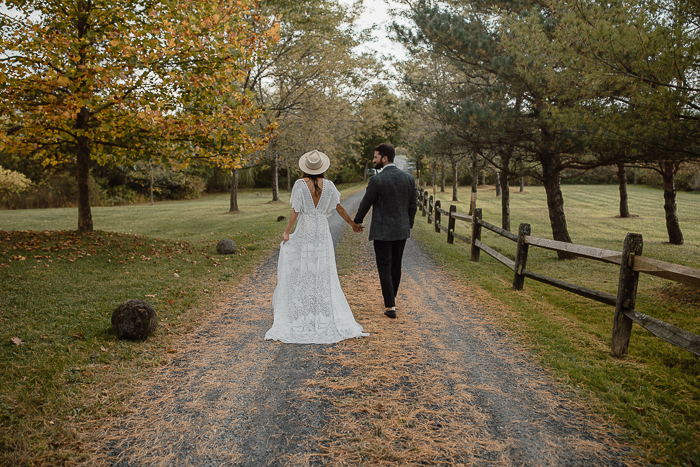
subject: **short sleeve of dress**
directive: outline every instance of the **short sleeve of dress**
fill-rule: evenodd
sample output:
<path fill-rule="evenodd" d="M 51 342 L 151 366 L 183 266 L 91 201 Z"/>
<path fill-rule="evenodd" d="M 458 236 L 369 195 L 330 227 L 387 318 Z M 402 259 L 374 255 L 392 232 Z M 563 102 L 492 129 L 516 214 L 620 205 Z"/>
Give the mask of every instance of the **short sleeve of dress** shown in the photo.
<path fill-rule="evenodd" d="M 329 207 L 328 205 L 329 212 L 331 212 L 336 209 L 336 205 L 340 204 L 340 200 L 341 196 L 339 191 L 335 186 L 334 184 L 330 183 L 329 182 L 329 187 L 333 189 L 330 192 L 330 196 Z"/>
<path fill-rule="evenodd" d="M 291 193 L 290 202 L 295 212 L 300 213 L 302 209 L 303 201 L 303 194 L 301 189 L 302 187 L 298 180 L 294 185 Z"/>

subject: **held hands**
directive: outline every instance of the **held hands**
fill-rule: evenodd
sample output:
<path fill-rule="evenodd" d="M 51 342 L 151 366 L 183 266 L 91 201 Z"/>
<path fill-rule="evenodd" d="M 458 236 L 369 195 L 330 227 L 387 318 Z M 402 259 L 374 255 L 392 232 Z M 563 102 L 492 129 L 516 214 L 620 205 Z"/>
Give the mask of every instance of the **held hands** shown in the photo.
<path fill-rule="evenodd" d="M 353 232 L 357 233 L 361 233 L 364 231 L 364 227 L 362 224 L 358 224 L 354 222 L 350 225 L 352 226 Z"/>

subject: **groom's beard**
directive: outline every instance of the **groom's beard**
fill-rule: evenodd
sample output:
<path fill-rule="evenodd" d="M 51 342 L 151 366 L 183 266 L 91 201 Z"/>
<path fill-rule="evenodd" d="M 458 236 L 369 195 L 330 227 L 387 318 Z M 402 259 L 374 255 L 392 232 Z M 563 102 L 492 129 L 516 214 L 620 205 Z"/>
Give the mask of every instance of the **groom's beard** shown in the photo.
<path fill-rule="evenodd" d="M 383 164 L 380 162 L 376 164 L 375 165 L 375 169 L 377 170 L 381 170 L 383 168 Z"/>

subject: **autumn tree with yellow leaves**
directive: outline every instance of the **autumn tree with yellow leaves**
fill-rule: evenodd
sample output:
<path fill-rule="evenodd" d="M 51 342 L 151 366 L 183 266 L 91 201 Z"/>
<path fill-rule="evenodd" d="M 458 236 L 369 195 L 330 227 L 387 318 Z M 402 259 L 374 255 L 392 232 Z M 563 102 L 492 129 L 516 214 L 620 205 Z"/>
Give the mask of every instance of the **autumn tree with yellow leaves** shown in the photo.
<path fill-rule="evenodd" d="M 196 158 L 226 168 L 235 168 L 249 154 L 264 147 L 273 125 L 257 126 L 260 109 L 244 90 L 242 83 L 250 69 L 264 57 L 269 44 L 275 40 L 275 25 L 255 13 L 252 3 L 245 0 L 155 0 L 151 1 L 79 0 L 9 0 L 0 11 L 0 151 L 38 159 L 47 165 L 68 163 L 75 167 L 79 192 L 79 231 L 93 231 L 93 225 L 89 197 L 89 173 L 92 164 L 123 164 L 144 160 L 182 167 Z"/>

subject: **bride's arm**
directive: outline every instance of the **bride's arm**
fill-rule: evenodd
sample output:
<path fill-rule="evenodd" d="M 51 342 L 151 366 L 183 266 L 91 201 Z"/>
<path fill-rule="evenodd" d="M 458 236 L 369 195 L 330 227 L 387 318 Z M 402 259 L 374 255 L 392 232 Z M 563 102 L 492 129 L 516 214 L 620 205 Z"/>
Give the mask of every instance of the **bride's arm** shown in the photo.
<path fill-rule="evenodd" d="M 353 221 L 343 206 L 339 203 L 336 207 L 336 210 L 341 217 L 351 226 L 354 232 L 361 232 L 363 227 Z"/>
<path fill-rule="evenodd" d="M 289 239 L 290 234 L 291 230 L 295 223 L 298 217 L 299 213 L 298 213 L 293 209 L 292 208 L 288 224 L 283 234 L 283 244 L 287 242 Z"/>

